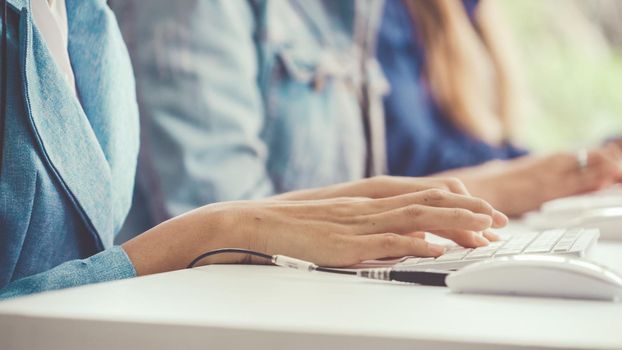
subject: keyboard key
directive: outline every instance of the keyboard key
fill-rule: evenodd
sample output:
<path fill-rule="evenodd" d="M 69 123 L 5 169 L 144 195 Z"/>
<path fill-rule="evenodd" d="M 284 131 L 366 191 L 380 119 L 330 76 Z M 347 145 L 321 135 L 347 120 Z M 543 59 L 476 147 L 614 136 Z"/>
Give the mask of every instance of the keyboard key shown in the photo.
<path fill-rule="evenodd" d="M 576 240 L 576 238 L 572 237 L 565 237 L 558 241 L 558 244 L 568 244 L 572 245 Z"/>
<path fill-rule="evenodd" d="M 558 242 L 553 249 L 553 252 L 557 253 L 562 252 L 569 251 L 572 246 L 574 242 L 574 241 L 563 240 L 559 242 Z"/>
<path fill-rule="evenodd" d="M 499 249 L 495 254 L 495 256 L 515 255 L 518 254 L 522 253 L 523 249 L 524 248 L 501 248 L 503 249 Z"/>
<path fill-rule="evenodd" d="M 496 251 L 496 249 L 491 249 L 483 250 L 477 249 L 472 252 L 466 256 L 466 259 L 483 258 L 492 257 Z"/>
<path fill-rule="evenodd" d="M 492 242 L 484 248 L 493 248 L 497 249 L 507 243 L 507 241 L 495 241 L 497 242 Z"/>
<path fill-rule="evenodd" d="M 577 239 L 584 230 L 579 228 L 577 229 L 573 229 L 567 230 L 565 234 L 562 237 L 557 243 L 553 249 L 553 252 L 557 253 L 562 252 L 569 251 L 572 247 Z"/>
<path fill-rule="evenodd" d="M 400 267 L 404 266 L 405 267 L 409 266 L 413 266 L 417 264 L 421 259 L 422 258 L 416 257 L 413 257 L 409 258 L 396 264 L 395 266 L 400 266 Z"/>
<path fill-rule="evenodd" d="M 539 242 L 546 241 L 550 241 L 557 242 L 564 234 L 567 230 L 563 229 L 555 229 L 553 230 L 549 230 L 542 232 L 536 241 Z"/>
<path fill-rule="evenodd" d="M 450 254 L 454 253 L 467 252 L 471 250 L 471 248 L 466 248 L 461 246 L 457 246 L 452 247 L 447 250 L 445 254 Z"/>
<path fill-rule="evenodd" d="M 432 263 L 434 263 L 436 259 L 434 258 L 422 258 L 418 261 L 417 265 Z"/>
<path fill-rule="evenodd" d="M 509 241 L 512 242 L 523 242 L 525 241 L 530 242 L 535 239 L 538 234 L 538 232 L 525 232 L 527 233 L 517 234 L 513 235 Z"/>
<path fill-rule="evenodd" d="M 465 257 L 468 253 L 472 251 L 472 249 L 468 249 L 463 248 L 463 249 L 452 252 L 452 251 L 449 252 L 444 254 L 436 259 L 436 261 L 451 261 L 460 260 Z"/>
<path fill-rule="evenodd" d="M 586 234 L 577 238 L 573 245 L 569 250 L 572 251 L 584 251 L 589 248 L 592 243 L 593 239 L 593 235 Z"/>
<path fill-rule="evenodd" d="M 563 239 L 567 239 L 574 240 L 579 237 L 584 230 L 581 228 L 573 228 L 575 229 L 571 229 L 567 230 L 563 237 Z"/>
<path fill-rule="evenodd" d="M 554 242 L 551 242 L 553 243 L 542 245 L 540 244 L 527 247 L 527 248 L 522 252 L 526 254 L 543 253 L 548 253 L 553 247 Z"/>

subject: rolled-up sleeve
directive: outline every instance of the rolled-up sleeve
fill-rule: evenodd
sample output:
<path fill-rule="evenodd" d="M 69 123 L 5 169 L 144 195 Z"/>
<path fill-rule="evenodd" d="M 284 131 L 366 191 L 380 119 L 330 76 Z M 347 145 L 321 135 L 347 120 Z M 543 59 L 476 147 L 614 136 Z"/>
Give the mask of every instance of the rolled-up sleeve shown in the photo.
<path fill-rule="evenodd" d="M 136 273 L 132 263 L 123 248 L 116 246 L 85 259 L 68 261 L 50 270 L 14 281 L 10 283 L 0 290 L 0 299 L 9 298 L 47 291 L 61 289 L 83 285 L 128 278 L 135 277 Z"/>
<path fill-rule="evenodd" d="M 205 204 L 219 201 L 260 198 L 274 194 L 273 184 L 267 172 L 267 147 L 261 138 L 265 116 L 262 97 L 258 82 L 258 53 L 255 41 L 255 15 L 248 1 L 239 0 L 215 1 L 211 0 L 175 2 L 168 0 L 149 1 L 137 0 L 124 0 L 124 6 L 132 10 L 117 13 L 128 44 L 136 72 L 143 131 L 139 181 L 147 181 L 151 200 L 161 200 L 168 216 L 175 216 Z"/>

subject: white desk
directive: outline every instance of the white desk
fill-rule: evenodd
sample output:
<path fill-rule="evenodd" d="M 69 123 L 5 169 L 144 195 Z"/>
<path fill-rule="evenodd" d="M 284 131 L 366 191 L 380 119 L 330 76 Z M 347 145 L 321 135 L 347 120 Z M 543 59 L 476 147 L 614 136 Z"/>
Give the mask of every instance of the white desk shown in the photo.
<path fill-rule="evenodd" d="M 145 349 L 336 349 L 436 349 L 597 348 L 622 348 L 622 303 L 511 297 L 500 297 L 450 294 L 446 288 L 393 284 L 320 273 L 308 273 L 266 266 L 212 266 L 35 295 L 0 303 L 0 350 Z M 622 272 L 622 243 L 600 243 L 595 252 L 596 259 Z"/>

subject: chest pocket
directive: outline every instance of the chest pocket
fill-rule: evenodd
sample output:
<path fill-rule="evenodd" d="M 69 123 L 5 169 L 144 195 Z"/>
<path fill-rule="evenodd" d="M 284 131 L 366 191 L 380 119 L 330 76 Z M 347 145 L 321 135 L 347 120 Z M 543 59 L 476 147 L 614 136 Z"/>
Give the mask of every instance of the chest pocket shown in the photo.
<path fill-rule="evenodd" d="M 354 53 L 338 53 L 332 50 L 323 49 L 311 50 L 296 48 L 284 47 L 276 53 L 277 66 L 275 68 L 276 79 L 281 80 L 290 79 L 300 84 L 305 85 L 317 93 L 321 93 L 327 85 L 336 83 L 341 84 L 350 89 L 352 94 L 356 94 L 357 87 L 360 85 L 361 77 L 359 69 L 356 65 L 357 60 Z"/>
<path fill-rule="evenodd" d="M 340 25 L 340 21 L 332 17 L 319 3 L 309 3 L 296 1 L 278 3 L 273 1 L 268 7 L 267 16 L 267 24 L 265 28 L 266 38 L 262 44 L 267 50 L 266 59 L 270 84 L 276 84 L 291 81 L 307 87 L 316 92 L 321 92 L 326 83 L 344 83 L 353 87 L 360 79 L 360 67 L 357 67 L 357 54 L 351 37 Z"/>
<path fill-rule="evenodd" d="M 357 65 L 356 53 L 351 44 L 339 41 L 345 45 L 334 45 L 322 41 L 307 20 L 303 19 L 300 13 L 284 6 L 280 8 L 274 8 L 269 17 L 266 40 L 261 44 L 264 49 L 264 73 L 266 78 L 262 90 L 264 94 L 265 120 L 262 136 L 269 148 L 268 170 L 278 192 L 325 185 L 360 178 L 364 172 L 365 142 L 357 86 L 360 81 L 360 69 Z M 344 33 L 335 32 L 335 36 L 344 36 Z"/>

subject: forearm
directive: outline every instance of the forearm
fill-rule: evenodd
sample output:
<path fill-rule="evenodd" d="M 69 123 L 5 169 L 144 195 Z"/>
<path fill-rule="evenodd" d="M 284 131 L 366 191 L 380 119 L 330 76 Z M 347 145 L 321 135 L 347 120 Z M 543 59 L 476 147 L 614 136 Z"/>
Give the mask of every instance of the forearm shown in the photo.
<path fill-rule="evenodd" d="M 534 161 L 534 157 L 529 156 L 510 160 L 495 160 L 476 166 L 457 169 L 433 175 L 437 176 L 452 176 L 461 180 L 472 195 L 483 199 L 505 214 L 512 216 L 519 216 L 528 210 L 535 209 L 548 195 L 549 188 L 542 188 L 535 194 L 533 189 L 536 178 L 530 173 L 531 165 Z"/>
<path fill-rule="evenodd" d="M 155 227 L 123 244 L 123 248 L 132 262 L 138 276 L 176 270 L 185 268 L 196 257 L 206 251 L 225 247 L 246 248 L 251 248 L 252 241 L 249 231 L 253 229 L 251 223 L 242 222 L 240 218 L 236 216 L 236 206 L 243 202 L 231 202 L 206 206 L 169 220 Z M 234 263 L 242 261 L 242 257 L 238 255 L 224 255 L 204 261 L 212 263 Z M 224 233 L 223 228 L 232 228 Z"/>

